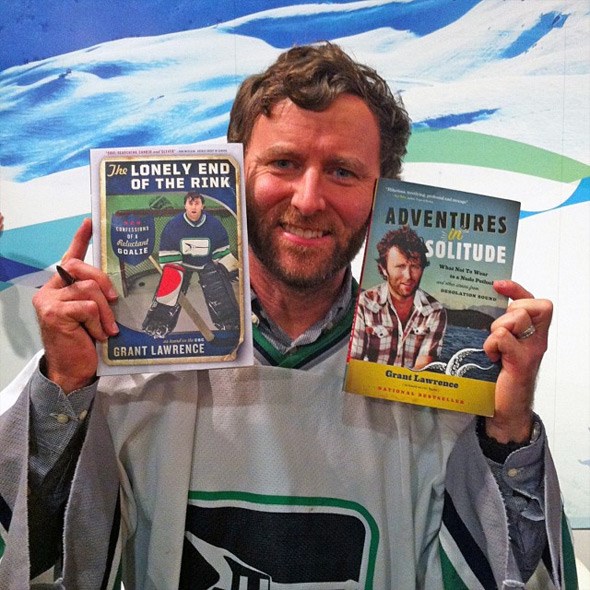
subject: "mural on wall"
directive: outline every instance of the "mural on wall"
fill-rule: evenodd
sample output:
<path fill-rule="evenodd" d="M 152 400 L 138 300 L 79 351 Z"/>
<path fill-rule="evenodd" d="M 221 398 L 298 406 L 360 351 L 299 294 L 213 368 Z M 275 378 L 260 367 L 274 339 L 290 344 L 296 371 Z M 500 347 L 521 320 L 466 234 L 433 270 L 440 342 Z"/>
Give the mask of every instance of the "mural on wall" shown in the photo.
<path fill-rule="evenodd" d="M 539 296 L 553 299 L 556 309 L 550 345 L 538 385 L 537 408 L 547 426 L 562 483 L 568 513 L 575 527 L 590 527 L 590 416 L 589 381 L 590 321 L 586 301 L 590 300 L 589 232 L 590 212 L 590 19 L 586 0 L 485 0 L 432 0 L 329 2 L 250 1 L 242 3 L 176 2 L 172 10 L 166 0 L 133 0 L 115 8 L 106 0 L 50 0 L 40 5 L 14 0 L 3 6 L 4 26 L 0 31 L 0 207 L 6 227 L 0 235 L 0 387 L 12 379 L 40 345 L 30 298 L 51 273 L 79 223 L 90 211 L 88 151 L 91 147 L 165 144 L 223 140 L 233 96 L 242 78 L 263 68 L 290 45 L 328 39 L 338 42 L 359 60 L 375 67 L 402 96 L 413 121 L 414 130 L 404 171 L 404 179 L 520 200 L 523 210 L 513 276 Z"/>

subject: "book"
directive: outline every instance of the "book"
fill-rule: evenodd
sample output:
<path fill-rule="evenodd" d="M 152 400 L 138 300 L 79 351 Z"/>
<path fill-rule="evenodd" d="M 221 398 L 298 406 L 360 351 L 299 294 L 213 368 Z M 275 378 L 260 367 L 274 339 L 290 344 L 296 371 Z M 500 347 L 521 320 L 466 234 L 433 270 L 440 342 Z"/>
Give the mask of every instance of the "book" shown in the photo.
<path fill-rule="evenodd" d="M 493 280 L 511 278 L 520 209 L 520 203 L 511 200 L 389 179 L 380 179 L 376 186 L 347 361 L 344 390 L 349 392 L 398 401 L 488 416 L 493 415 L 495 385 L 500 369 L 499 364 L 491 362 L 483 351 L 483 344 L 489 334 L 492 322 L 506 311 L 508 300 L 493 290 Z"/>
<path fill-rule="evenodd" d="M 92 149 L 90 155 L 94 263 L 108 275 L 119 295 L 114 310 L 120 333 L 98 345 L 98 375 L 245 366 L 253 363 L 245 212 L 242 144 L 201 145 Z"/>

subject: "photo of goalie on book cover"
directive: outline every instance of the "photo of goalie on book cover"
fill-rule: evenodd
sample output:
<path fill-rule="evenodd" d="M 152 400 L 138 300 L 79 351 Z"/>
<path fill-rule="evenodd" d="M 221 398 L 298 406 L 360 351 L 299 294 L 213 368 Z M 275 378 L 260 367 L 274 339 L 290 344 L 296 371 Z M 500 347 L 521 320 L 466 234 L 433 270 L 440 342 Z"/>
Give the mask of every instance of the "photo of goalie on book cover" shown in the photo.
<path fill-rule="evenodd" d="M 115 312 L 120 333 L 99 344 L 99 375 L 248 365 L 252 363 L 251 329 L 245 318 L 250 316 L 249 299 L 246 295 L 247 271 L 241 144 L 198 146 L 174 146 L 162 148 L 126 148 L 91 150 L 91 176 L 93 191 L 94 263 L 108 274 L 119 294 Z"/>

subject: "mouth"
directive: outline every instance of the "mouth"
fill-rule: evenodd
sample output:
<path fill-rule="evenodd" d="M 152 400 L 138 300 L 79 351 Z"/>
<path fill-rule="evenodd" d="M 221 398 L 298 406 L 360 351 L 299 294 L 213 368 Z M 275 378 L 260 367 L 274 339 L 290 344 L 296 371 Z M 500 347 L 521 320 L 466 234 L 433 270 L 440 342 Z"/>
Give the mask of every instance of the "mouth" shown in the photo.
<path fill-rule="evenodd" d="M 299 238 L 308 239 L 318 239 L 329 235 L 329 232 L 321 230 L 311 229 L 307 228 L 303 228 L 296 226 L 288 224 L 281 224 L 282 229 L 287 233 L 291 234 Z"/>

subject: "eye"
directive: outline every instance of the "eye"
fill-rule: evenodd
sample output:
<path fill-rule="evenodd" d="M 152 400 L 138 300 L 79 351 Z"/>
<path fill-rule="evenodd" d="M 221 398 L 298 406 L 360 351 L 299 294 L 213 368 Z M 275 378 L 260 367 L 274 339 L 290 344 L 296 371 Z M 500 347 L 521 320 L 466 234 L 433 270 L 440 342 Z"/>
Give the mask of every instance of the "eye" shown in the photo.
<path fill-rule="evenodd" d="M 336 177 L 340 179 L 344 179 L 355 178 L 356 176 L 357 175 L 350 170 L 342 167 L 334 168 L 333 175 Z"/>
<path fill-rule="evenodd" d="M 276 168 L 280 170 L 287 170 L 291 169 L 294 165 L 294 164 L 291 160 L 287 159 L 276 159 L 278 160 L 274 160 L 271 164 L 274 168 Z"/>

